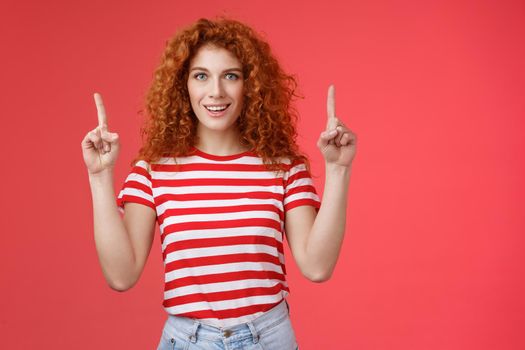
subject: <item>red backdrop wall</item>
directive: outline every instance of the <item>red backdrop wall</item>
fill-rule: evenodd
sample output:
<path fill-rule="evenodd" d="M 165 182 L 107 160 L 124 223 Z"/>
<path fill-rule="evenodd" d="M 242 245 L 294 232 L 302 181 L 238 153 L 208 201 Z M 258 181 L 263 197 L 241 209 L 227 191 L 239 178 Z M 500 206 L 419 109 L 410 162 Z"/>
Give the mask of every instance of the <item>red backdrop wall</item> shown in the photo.
<path fill-rule="evenodd" d="M 177 29 L 197 19 L 224 14 L 245 21 L 264 34 L 287 71 L 297 75 L 304 98 L 296 103 L 301 115 L 300 144 L 311 157 L 318 192 L 324 188 L 323 162 L 314 143 L 325 125 L 326 88 L 333 82 L 337 89 L 337 113 L 360 138 L 351 181 L 346 238 L 334 277 L 325 284 L 313 284 L 301 277 L 288 251 L 291 315 L 302 349 L 406 349 L 525 349 L 525 305 L 525 237 L 525 117 L 525 2 L 486 0 L 467 1 L 209 1 L 4 1 L 0 8 L 2 129 L 0 294 L 0 348 L 8 349 L 152 349 L 157 345 L 165 316 L 161 306 L 163 271 L 158 236 L 141 280 L 133 289 L 123 294 L 108 289 L 99 266 L 93 241 L 91 200 L 86 171 L 81 157 L 80 140 L 97 122 L 92 93 L 98 91 L 104 96 L 111 129 L 120 133 L 123 147 L 116 171 L 116 184 L 121 184 L 139 147 L 142 101 L 166 41 Z"/>

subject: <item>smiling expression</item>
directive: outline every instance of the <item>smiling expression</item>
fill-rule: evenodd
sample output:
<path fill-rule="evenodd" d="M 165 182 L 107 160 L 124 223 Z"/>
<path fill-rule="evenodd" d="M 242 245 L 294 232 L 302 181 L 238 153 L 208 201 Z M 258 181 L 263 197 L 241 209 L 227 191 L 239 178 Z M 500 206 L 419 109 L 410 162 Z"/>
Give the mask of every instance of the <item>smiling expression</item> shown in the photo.
<path fill-rule="evenodd" d="M 208 132 L 237 132 L 235 123 L 241 112 L 243 103 L 243 84 L 242 65 L 233 53 L 223 48 L 207 45 L 200 48 L 191 61 L 190 66 L 187 85 L 192 109 L 198 120 L 198 134 L 202 136 Z"/>

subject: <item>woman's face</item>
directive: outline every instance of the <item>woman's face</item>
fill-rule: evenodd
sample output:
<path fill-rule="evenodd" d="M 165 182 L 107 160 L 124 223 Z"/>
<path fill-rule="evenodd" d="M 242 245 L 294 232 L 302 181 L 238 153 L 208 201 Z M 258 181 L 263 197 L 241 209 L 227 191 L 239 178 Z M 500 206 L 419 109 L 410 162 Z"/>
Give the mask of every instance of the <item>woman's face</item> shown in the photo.
<path fill-rule="evenodd" d="M 192 108 L 199 121 L 198 129 L 199 135 L 211 131 L 235 131 L 235 122 L 241 113 L 243 102 L 243 86 L 242 65 L 234 54 L 225 49 L 207 45 L 200 48 L 190 63 L 187 85 Z"/>

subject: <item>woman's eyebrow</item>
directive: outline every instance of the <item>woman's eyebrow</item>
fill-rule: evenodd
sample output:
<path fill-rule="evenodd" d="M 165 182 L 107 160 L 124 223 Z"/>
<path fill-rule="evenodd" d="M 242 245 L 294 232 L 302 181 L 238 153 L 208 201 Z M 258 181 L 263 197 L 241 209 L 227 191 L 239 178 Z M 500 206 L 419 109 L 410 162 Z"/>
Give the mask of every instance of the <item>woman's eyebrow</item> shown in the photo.
<path fill-rule="evenodd" d="M 209 72 L 209 70 L 203 67 L 194 67 L 190 69 L 190 72 L 196 70 L 204 71 Z M 230 68 L 223 71 L 224 72 L 237 71 L 242 73 L 242 69 L 241 68 L 233 67 L 235 68 Z"/>

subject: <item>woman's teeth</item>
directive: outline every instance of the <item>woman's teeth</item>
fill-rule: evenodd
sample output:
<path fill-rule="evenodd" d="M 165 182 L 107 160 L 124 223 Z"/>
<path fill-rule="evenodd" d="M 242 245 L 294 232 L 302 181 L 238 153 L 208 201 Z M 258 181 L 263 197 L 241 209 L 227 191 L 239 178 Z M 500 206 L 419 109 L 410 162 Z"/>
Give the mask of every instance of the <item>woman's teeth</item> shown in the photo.
<path fill-rule="evenodd" d="M 209 110 L 209 111 L 218 112 L 216 111 L 221 111 L 225 110 L 228 106 L 229 105 L 224 105 L 222 106 L 206 106 L 205 108 Z"/>

